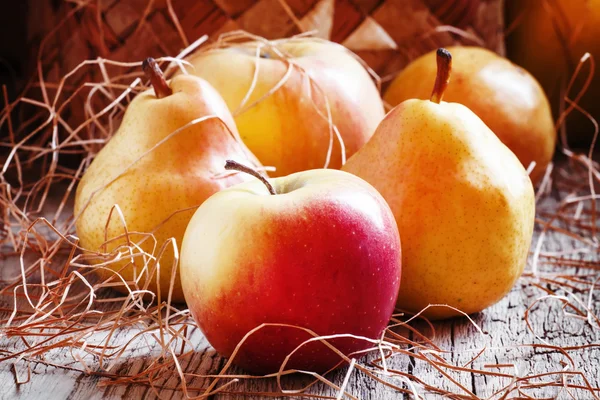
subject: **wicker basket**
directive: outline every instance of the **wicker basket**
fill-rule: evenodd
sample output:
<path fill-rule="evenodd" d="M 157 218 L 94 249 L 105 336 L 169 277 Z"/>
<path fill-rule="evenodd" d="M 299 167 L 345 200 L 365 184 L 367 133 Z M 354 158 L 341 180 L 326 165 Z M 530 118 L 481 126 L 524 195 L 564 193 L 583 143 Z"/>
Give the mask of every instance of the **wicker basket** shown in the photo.
<path fill-rule="evenodd" d="M 211 0 L 102 0 L 77 3 L 65 0 L 29 0 L 33 12 L 29 22 L 31 42 L 47 39 L 42 54 L 44 69 L 50 79 L 63 76 L 82 61 L 100 56 L 122 61 L 137 61 L 149 56 L 175 55 L 188 44 L 206 33 L 213 39 L 223 32 L 240 29 L 269 38 L 279 38 L 313 30 L 317 36 L 341 43 L 357 53 L 382 77 L 393 75 L 414 58 L 437 47 L 460 43 L 481 45 L 503 54 L 503 0 Z"/>
<path fill-rule="evenodd" d="M 78 139 L 94 139 L 94 143 L 84 145 L 83 154 L 93 154 L 103 146 L 96 139 L 107 139 L 112 133 L 106 127 L 118 126 L 122 109 L 132 97 L 127 95 L 117 113 L 92 117 L 90 110 L 103 110 L 114 98 L 119 89 L 107 96 L 100 95 L 90 96 L 90 82 L 103 83 L 110 77 L 120 76 L 118 85 L 129 85 L 135 76 L 141 76 L 140 66 L 127 68 L 104 65 L 81 65 L 85 61 L 100 58 L 126 62 L 138 62 L 147 57 L 176 56 L 191 43 L 204 35 L 209 35 L 209 40 L 216 40 L 221 33 L 241 30 L 271 39 L 287 37 L 305 32 L 341 43 L 359 55 L 382 78 L 383 86 L 411 60 L 437 47 L 458 44 L 477 44 L 504 54 L 503 19 L 503 0 L 176 0 L 26 0 L 28 6 L 27 19 L 29 62 L 23 62 L 23 77 L 18 88 L 29 82 L 22 96 L 45 102 L 56 109 L 71 128 L 67 130 L 59 123 L 58 134 L 61 139 L 73 136 L 75 130 Z M 41 122 L 48 118 L 47 109 L 21 102 L 10 112 L 15 124 L 21 127 L 14 140 L 20 140 L 29 134 L 30 125 L 22 122 L 38 118 Z M 46 146 L 52 140 L 53 130 L 49 126 L 32 137 L 37 145 Z M 80 156 L 65 151 L 60 158 L 62 163 L 78 165 Z M 0 149 L 0 160 L 6 157 L 7 150 Z M 6 123 L 0 134 L 5 135 Z"/>

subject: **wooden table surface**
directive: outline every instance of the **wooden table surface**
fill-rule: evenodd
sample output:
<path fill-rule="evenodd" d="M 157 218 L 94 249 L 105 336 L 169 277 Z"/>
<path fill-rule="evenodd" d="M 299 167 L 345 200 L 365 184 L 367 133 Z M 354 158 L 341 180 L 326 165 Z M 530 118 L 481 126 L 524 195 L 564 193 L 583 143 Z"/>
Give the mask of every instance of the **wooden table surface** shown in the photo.
<path fill-rule="evenodd" d="M 576 298 L 591 306 L 596 315 L 600 314 L 600 303 L 597 291 L 579 290 L 554 283 L 566 276 L 578 275 L 592 280 L 600 278 L 600 269 L 578 268 L 567 263 L 553 266 L 541 262 L 544 256 L 562 253 L 570 259 L 600 260 L 594 244 L 585 245 L 563 233 L 551 230 L 545 232 L 535 273 L 532 273 L 532 264 L 543 224 L 538 222 L 526 273 L 502 301 L 472 318 L 483 331 L 482 335 L 465 317 L 435 323 L 435 336 L 429 335 L 435 344 L 445 351 L 442 355 L 450 364 L 469 367 L 464 371 L 456 371 L 449 373 L 463 388 L 454 383 L 430 364 L 404 354 L 396 354 L 388 360 L 388 367 L 417 377 L 430 385 L 457 394 L 452 398 L 511 398 L 531 396 L 535 398 L 593 398 L 592 392 L 572 388 L 586 385 L 595 388 L 595 395 L 600 396 L 600 339 L 600 327 L 590 318 L 572 316 L 573 310 L 565 308 L 561 296 L 571 302 Z M 79 349 L 63 348 L 45 356 L 45 360 L 11 362 L 0 362 L 0 399 L 87 399 L 155 398 L 157 393 L 164 399 L 184 398 L 182 392 L 158 388 L 156 392 L 144 385 L 105 385 L 106 378 L 48 365 L 48 362 L 78 369 L 81 365 L 74 359 Z M 190 336 L 196 350 L 191 357 L 182 359 L 182 368 L 187 372 L 200 374 L 217 374 L 225 363 L 210 347 L 197 328 Z M 407 397 L 353 368 L 345 392 L 362 399 L 384 399 Z M 149 365 L 153 358 L 148 356 L 152 350 L 151 341 L 140 341 L 139 348 L 110 371 L 121 375 L 134 374 Z M 228 391 L 257 393 L 278 391 L 275 379 L 243 380 L 228 387 Z M 566 193 L 553 190 L 538 201 L 538 215 L 542 221 L 545 210 L 552 212 Z M 308 393 L 336 398 L 338 391 L 321 382 L 309 388 Z M 13 338 L 6 338 L 0 329 L 0 349 L 5 352 L 18 350 L 23 347 Z M 17 262 L 0 258 L 0 278 L 13 277 Z M 341 386 L 349 369 L 345 367 L 327 376 L 334 383 Z M 285 387 L 292 388 L 311 380 L 303 377 L 284 378 Z M 418 382 L 412 382 L 417 393 L 425 399 L 442 397 L 425 390 Z M 401 387 L 410 388 L 400 377 L 382 376 L 385 380 Z M 115 342 L 127 340 L 132 332 L 120 331 L 115 337 Z M 507 373 L 505 377 L 472 372 L 467 369 Z M 180 383 L 174 373 L 172 379 L 167 379 L 165 386 L 176 386 Z M 195 386 L 207 386 L 209 379 L 198 378 L 193 381 Z M 3 298 L 1 306 L 6 310 L 13 308 L 9 298 Z M 239 394 L 220 394 L 211 398 L 241 398 Z M 31 371 L 29 382 L 18 384 L 17 379 L 26 380 L 28 363 Z M 365 366 L 376 354 L 358 361 Z M 465 365 L 483 349 L 483 353 L 470 364 Z M 423 323 L 416 323 L 417 328 L 429 331 Z M 243 398 L 265 398 L 260 395 L 247 395 Z M 532 379 L 514 379 L 530 377 L 536 374 L 545 374 Z M 93 362 L 89 368 L 99 370 Z M 530 388 L 532 384 L 542 387 L 537 389 Z M 531 326 L 527 327 L 526 312 Z"/>

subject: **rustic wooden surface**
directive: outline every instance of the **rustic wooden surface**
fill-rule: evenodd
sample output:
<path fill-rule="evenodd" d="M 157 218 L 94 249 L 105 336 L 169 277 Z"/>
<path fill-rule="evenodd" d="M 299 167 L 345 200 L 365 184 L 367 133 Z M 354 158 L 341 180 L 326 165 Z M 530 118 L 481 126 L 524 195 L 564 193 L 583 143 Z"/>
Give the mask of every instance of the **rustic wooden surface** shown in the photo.
<path fill-rule="evenodd" d="M 473 317 L 487 335 L 483 336 L 464 318 L 436 323 L 437 332 L 434 342 L 442 348 L 451 351 L 446 357 L 452 364 L 462 365 L 472 358 L 477 350 L 488 346 L 483 355 L 473 363 L 472 367 L 486 369 L 485 364 L 510 364 L 510 374 L 516 370 L 518 376 L 561 371 L 565 366 L 566 357 L 557 351 L 520 345 L 543 342 L 563 346 L 575 346 L 593 343 L 598 347 L 585 350 L 569 351 L 576 369 L 580 370 L 595 388 L 600 385 L 600 331 L 584 321 L 567 317 L 559 301 L 544 301 L 531 310 L 530 319 L 537 338 L 527 329 L 524 314 L 533 301 L 547 293 L 531 285 L 531 278 L 522 278 L 510 293 L 498 304 Z M 102 386 L 103 379 L 53 367 L 41 363 L 31 363 L 31 380 L 27 383 L 17 385 L 12 363 L 0 363 L 0 399 L 87 399 L 156 398 L 155 394 L 145 386 Z M 224 360 L 213 351 L 197 329 L 192 336 L 197 352 L 181 366 L 187 371 L 202 374 L 217 373 L 224 364 Z M 459 389 L 429 365 L 404 356 L 399 356 L 390 360 L 389 367 L 414 374 L 429 383 L 456 393 L 462 393 Z M 496 392 L 507 385 L 507 379 L 468 373 L 452 374 L 458 381 L 479 398 L 501 398 Z M 386 399 L 404 396 L 354 370 L 347 388 L 348 392 L 361 399 Z M 551 387 L 537 390 L 523 390 L 525 394 L 538 398 L 591 398 L 590 394 L 575 391 L 572 397 L 563 389 Z M 581 245 L 560 234 L 549 232 L 542 251 L 565 251 Z M 141 349 L 138 353 L 118 366 L 116 371 L 124 374 L 137 372 L 150 362 L 146 349 Z M 278 390 L 274 380 L 246 381 L 230 389 L 236 391 L 269 392 Z M 48 361 L 79 367 L 67 349 L 47 357 Z M 555 191 L 540 201 L 538 210 L 552 210 L 562 195 Z M 326 385 L 317 384 L 310 393 L 336 397 L 337 393 Z M 161 390 L 161 398 L 176 399 L 185 397 L 179 392 Z M 346 372 L 346 367 L 330 377 L 335 384 L 341 384 Z M 303 377 L 284 380 L 290 389 L 306 381 Z M 0 273 L 6 274 L 14 265 L 0 258 Z M 547 375 L 537 381 L 555 381 L 561 378 L 556 375 Z M 0 337 L 0 349 L 15 350 L 7 347 L 7 340 Z M 179 383 L 175 376 L 165 384 L 175 386 Z M 240 398 L 234 395 L 219 395 L 217 399 Z M 592 304 L 598 310 L 600 302 L 597 294 Z M 583 383 L 580 377 L 572 377 L 570 383 Z M 577 273 L 576 269 L 569 270 L 561 267 L 561 273 Z M 552 273 L 552 268 L 542 267 L 541 273 Z M 438 398 L 431 394 L 425 394 L 424 399 Z M 579 255 L 593 260 L 599 256 Z M 518 397 L 518 392 L 512 392 L 508 398 Z M 197 385 L 206 385 L 206 381 L 199 380 Z M 257 399 L 261 396 L 247 396 L 244 398 Z M 534 240 L 535 245 L 539 231 L 539 225 Z M 26 368 L 19 373 L 26 377 Z M 394 382 L 402 386 L 401 381 Z"/>

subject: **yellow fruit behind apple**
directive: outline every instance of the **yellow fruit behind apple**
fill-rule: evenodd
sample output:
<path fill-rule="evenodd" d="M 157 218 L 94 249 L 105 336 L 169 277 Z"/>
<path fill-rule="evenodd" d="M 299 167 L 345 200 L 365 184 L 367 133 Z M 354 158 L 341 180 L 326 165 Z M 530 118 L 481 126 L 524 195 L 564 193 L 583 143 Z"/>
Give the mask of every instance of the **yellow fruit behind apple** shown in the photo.
<path fill-rule="evenodd" d="M 507 36 L 507 53 L 514 62 L 530 71 L 540 82 L 550 98 L 557 119 L 561 97 L 561 92 L 569 82 L 582 56 L 588 51 L 594 58 L 596 63 L 596 70 L 591 86 L 578 104 L 587 111 L 596 119 L 600 121 L 600 74 L 597 69 L 600 62 L 600 0 L 508 0 L 506 5 L 507 9 L 507 26 L 514 24 L 517 28 Z M 568 142 L 572 145 L 579 145 L 590 142 L 594 130 L 593 125 L 581 112 L 573 111 L 567 120 Z M 578 79 L 570 92 L 569 96 L 572 100 L 582 87 L 589 74 L 590 66 L 589 60 L 582 69 Z"/>
<path fill-rule="evenodd" d="M 342 169 L 363 178 L 377 189 L 388 203 L 396 219 L 402 241 L 402 284 L 397 303 L 399 308 L 418 313 L 430 304 L 446 304 L 467 313 L 478 312 L 500 300 L 512 287 L 524 269 L 532 236 L 535 213 L 535 197 L 531 181 L 518 159 L 474 113 L 461 104 L 441 101 L 447 80 L 450 53 L 439 48 L 437 57 L 440 68 L 431 100 L 406 100 L 388 113 L 369 142 L 350 159 Z M 461 315 L 447 306 L 427 309 L 425 316 L 435 319 Z"/>
<path fill-rule="evenodd" d="M 113 282 L 119 283 L 112 271 L 117 271 L 129 283 L 139 277 L 138 286 L 143 287 L 148 282 L 148 290 L 158 293 L 157 277 L 143 271 L 145 261 L 140 257 L 143 253 L 134 249 L 134 263 L 129 256 L 124 226 L 115 210 L 106 226 L 111 210 L 115 204 L 119 206 L 126 223 L 130 241 L 138 244 L 143 252 L 157 256 L 161 246 L 172 237 L 180 247 L 187 225 L 197 207 L 207 198 L 221 189 L 251 179 L 243 173 L 220 178 L 225 160 L 231 158 L 259 165 L 239 138 L 232 118 L 220 95 L 206 82 L 194 76 L 176 76 L 168 84 L 162 80 L 162 90 L 173 92 L 160 94 L 158 99 L 152 88 L 136 96 L 128 107 L 118 131 L 97 155 L 83 176 L 77 188 L 75 201 L 76 231 L 82 247 L 92 252 L 112 253 L 120 249 L 122 261 L 96 267 L 96 271 L 103 280 L 113 276 Z M 174 259 L 173 247 L 169 245 L 160 260 L 159 282 L 162 299 L 167 299 Z M 185 301 L 178 275 L 174 281 L 173 300 L 177 302 Z M 213 118 L 182 128 L 192 121 L 207 116 L 217 116 Z M 155 263 L 148 257 L 148 270 L 155 268 Z M 155 237 L 144 240 L 143 233 L 153 233 Z M 128 288 L 122 284 L 115 289 L 126 292 Z M 159 85 L 156 93 L 162 93 Z"/>
<path fill-rule="evenodd" d="M 526 169 L 533 162 L 537 163 L 531 175 L 533 183 L 540 180 L 553 156 L 556 142 L 556 133 L 549 103 L 543 90 L 536 80 L 526 71 L 493 52 L 480 47 L 448 47 L 453 57 L 452 81 L 444 93 L 444 99 L 448 102 L 456 102 L 464 105 L 476 114 L 517 156 Z M 394 80 L 385 93 L 384 100 L 393 107 L 410 98 L 426 99 L 430 97 L 436 74 L 436 52 L 434 51 L 420 57 L 407 66 Z"/>
<path fill-rule="evenodd" d="M 346 158 L 351 156 L 368 140 L 385 114 L 377 88 L 367 72 L 348 50 L 337 44 L 310 38 L 302 38 L 270 42 L 273 47 L 260 42 L 251 42 L 202 52 L 189 59 L 194 68 L 189 71 L 206 80 L 214 86 L 224 98 L 234 117 L 242 139 L 263 165 L 277 167 L 272 176 L 284 176 L 294 172 L 325 167 L 329 146 L 332 150 L 328 168 L 340 168 L 342 164 L 342 149 L 329 121 L 329 113 L 343 140 Z M 249 98 L 244 99 L 249 91 Z"/>

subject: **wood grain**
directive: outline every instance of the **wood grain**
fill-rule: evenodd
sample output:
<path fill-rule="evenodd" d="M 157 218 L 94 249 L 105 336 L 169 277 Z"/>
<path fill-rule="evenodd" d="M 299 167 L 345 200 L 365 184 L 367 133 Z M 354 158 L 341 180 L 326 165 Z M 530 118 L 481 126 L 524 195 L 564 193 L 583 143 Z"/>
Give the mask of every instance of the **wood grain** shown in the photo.
<path fill-rule="evenodd" d="M 436 323 L 435 343 L 447 352 L 442 355 L 452 365 L 465 365 L 485 346 L 485 353 L 468 366 L 485 371 L 507 372 L 519 376 L 548 373 L 536 382 L 555 382 L 561 378 L 556 374 L 569 366 L 568 354 L 580 375 L 573 375 L 567 380 L 571 386 L 584 384 L 583 376 L 595 387 L 600 387 L 600 330 L 583 320 L 566 316 L 561 302 L 551 299 L 541 302 L 532 309 L 529 316 L 534 333 L 528 330 L 524 316 L 528 307 L 546 293 L 533 284 L 541 284 L 536 277 L 526 274 L 503 300 L 473 318 L 486 334 L 481 335 L 465 317 Z M 114 399 L 147 398 L 184 399 L 182 392 L 159 388 L 155 391 L 145 386 L 133 385 L 106 386 L 103 378 L 47 365 L 42 362 L 30 362 L 31 374 L 29 382 L 17 384 L 12 362 L 0 363 L 0 399 Z M 428 364 L 411 357 L 399 355 L 389 360 L 389 368 L 413 374 L 432 386 L 473 398 L 502 398 L 503 392 L 498 393 L 510 383 L 510 379 L 469 372 L 448 372 L 455 380 L 474 396 L 461 389 Z M 217 374 L 225 362 L 208 344 L 199 330 L 195 329 L 191 336 L 196 351 L 182 362 L 182 367 L 186 372 L 200 374 Z M 347 388 L 348 392 L 360 399 L 388 399 L 404 396 L 354 369 Z M 138 373 L 153 360 L 148 355 L 152 348 L 141 345 L 113 371 L 123 375 Z M 513 391 L 506 398 L 511 398 L 528 395 L 537 398 L 570 398 L 566 389 L 554 386 L 533 390 L 523 387 L 521 392 Z M 277 392 L 277 385 L 274 379 L 266 380 L 244 381 L 229 388 L 232 392 Z M 549 232 L 542 251 L 566 251 L 581 245 L 561 234 Z M 70 350 L 63 349 L 48 356 L 45 361 L 78 368 L 78 363 L 73 360 Z M 573 268 L 540 266 L 540 273 L 587 274 L 600 272 Z M 538 203 L 538 211 L 552 210 L 564 195 L 555 191 Z M 558 345 L 564 347 L 596 344 L 595 348 L 568 351 L 564 354 L 552 348 L 533 347 L 529 344 L 543 345 L 544 341 L 549 345 Z M 298 388 L 310 382 L 309 378 L 297 376 L 283 379 L 286 388 Z M 317 384 L 308 392 L 319 395 L 336 397 L 337 392 L 324 384 Z M 19 348 L 19 344 L 0 335 L 0 349 L 13 351 Z M 5 278 L 15 265 L 9 260 L 0 259 L 0 270 Z M 337 386 L 343 382 L 347 368 L 343 368 L 329 377 Z M 20 380 L 27 378 L 27 362 L 21 361 L 16 364 Z M 161 383 L 164 387 L 176 387 L 181 383 L 175 374 Z M 571 389 L 572 398 L 591 398 L 589 393 Z M 188 384 L 199 387 L 206 387 L 208 380 L 197 378 Z M 591 302 L 597 313 L 600 306 L 599 296 L 595 295 Z M 217 399 L 241 398 L 235 394 L 224 394 L 213 397 Z M 120 332 L 115 341 L 125 340 L 131 332 Z M 597 255 L 589 253 L 578 257 L 598 261 Z M 395 378 L 385 378 L 402 387 L 403 382 Z M 440 397 L 420 392 L 427 400 Z M 542 287 L 555 290 L 550 283 L 541 283 Z M 255 399 L 264 398 L 259 395 L 250 395 L 243 398 Z M 504 368 L 493 368 L 488 365 L 506 364 Z M 539 225 L 533 243 L 538 243 Z M 428 331 L 424 325 L 419 325 L 423 332 Z M 371 354 L 363 363 L 376 356 Z M 11 306 L 4 301 L 3 307 Z"/>

